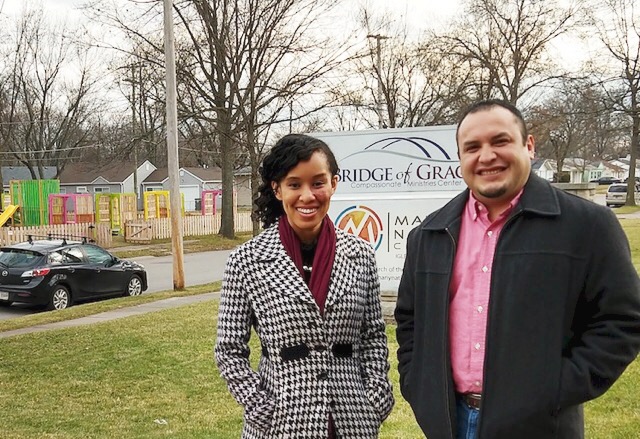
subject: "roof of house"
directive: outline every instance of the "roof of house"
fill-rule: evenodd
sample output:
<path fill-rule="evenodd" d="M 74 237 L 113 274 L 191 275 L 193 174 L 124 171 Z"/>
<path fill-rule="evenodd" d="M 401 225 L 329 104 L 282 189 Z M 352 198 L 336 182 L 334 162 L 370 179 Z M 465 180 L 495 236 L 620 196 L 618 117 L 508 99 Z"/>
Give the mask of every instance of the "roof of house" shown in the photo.
<path fill-rule="evenodd" d="M 2 166 L 2 175 L 3 185 L 9 185 L 10 180 L 32 180 L 31 174 L 29 170 L 26 166 Z M 57 175 L 57 170 L 55 166 L 44 166 L 44 179 L 52 179 Z"/>
<path fill-rule="evenodd" d="M 547 160 L 548 159 L 540 158 L 533 158 L 535 159 L 531 159 L 531 167 L 534 171 L 539 169 Z"/>
<path fill-rule="evenodd" d="M 204 182 L 218 182 L 222 180 L 222 173 L 220 168 L 214 167 L 210 168 L 188 167 L 180 167 L 181 171 L 186 171 L 192 174 L 197 178 Z M 143 184 L 156 183 L 162 183 L 168 179 L 168 168 L 160 168 L 151 173 L 143 182 Z"/>
<path fill-rule="evenodd" d="M 65 166 L 59 177 L 61 184 L 90 184 L 100 177 L 111 183 L 122 183 L 134 173 L 134 165 L 130 162 L 111 162 L 103 166 L 93 163 L 79 162 L 77 163 L 71 163 Z"/>

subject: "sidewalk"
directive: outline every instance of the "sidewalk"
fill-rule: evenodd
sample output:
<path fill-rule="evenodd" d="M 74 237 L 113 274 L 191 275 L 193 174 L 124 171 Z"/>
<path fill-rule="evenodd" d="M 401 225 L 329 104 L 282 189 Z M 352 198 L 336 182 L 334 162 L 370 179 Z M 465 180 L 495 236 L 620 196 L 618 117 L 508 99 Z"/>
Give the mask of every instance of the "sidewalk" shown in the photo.
<path fill-rule="evenodd" d="M 210 300 L 218 299 L 220 296 L 220 292 L 212 292 L 197 295 L 181 297 L 174 297 L 131 307 L 127 307 L 80 318 L 52 323 L 33 326 L 2 332 L 0 332 L 0 339 L 18 335 L 79 326 L 108 321 L 177 307 Z M 382 304 L 383 315 L 387 323 L 393 323 L 393 311 L 396 303 L 383 299 Z"/>
<path fill-rule="evenodd" d="M 39 332 L 56 329 L 73 327 L 113 320 L 181 306 L 202 302 L 219 298 L 219 292 L 213 292 L 196 295 L 180 297 L 175 297 L 130 307 L 123 308 L 76 319 L 28 327 L 4 332 L 0 332 L 0 338 L 5 338 L 17 335 Z"/>

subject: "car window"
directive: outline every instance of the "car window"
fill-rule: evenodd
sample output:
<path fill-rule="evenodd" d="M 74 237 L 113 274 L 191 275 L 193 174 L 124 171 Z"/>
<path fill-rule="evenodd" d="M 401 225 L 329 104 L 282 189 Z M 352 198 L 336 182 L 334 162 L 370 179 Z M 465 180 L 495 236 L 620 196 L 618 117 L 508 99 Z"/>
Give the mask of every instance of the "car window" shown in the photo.
<path fill-rule="evenodd" d="M 608 188 L 608 192 L 615 193 L 626 193 L 627 189 L 625 185 L 613 185 Z"/>
<path fill-rule="evenodd" d="M 69 247 L 61 250 L 63 253 L 65 258 L 68 263 L 82 263 L 84 260 L 84 255 L 81 250 L 78 246 Z"/>
<path fill-rule="evenodd" d="M 74 252 L 70 254 L 67 249 L 63 249 L 49 253 L 47 259 L 49 264 L 54 265 L 77 263 L 83 262 Z"/>
<path fill-rule="evenodd" d="M 97 264 L 102 265 L 108 262 L 111 262 L 113 258 L 112 258 L 111 254 L 104 250 L 98 247 L 90 245 L 83 246 L 85 252 L 87 256 L 88 261 L 93 264 Z"/>
<path fill-rule="evenodd" d="M 34 266 L 41 259 L 42 255 L 31 251 L 18 249 L 2 249 L 0 252 L 0 264 L 9 268 L 26 268 Z"/>

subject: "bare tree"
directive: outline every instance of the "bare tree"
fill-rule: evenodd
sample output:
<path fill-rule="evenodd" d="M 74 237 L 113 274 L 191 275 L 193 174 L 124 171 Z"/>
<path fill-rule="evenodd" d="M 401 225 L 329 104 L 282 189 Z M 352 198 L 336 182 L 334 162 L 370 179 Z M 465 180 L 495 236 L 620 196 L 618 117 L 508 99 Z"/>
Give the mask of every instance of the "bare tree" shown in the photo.
<path fill-rule="evenodd" d="M 607 58 L 614 62 L 609 64 L 615 71 L 608 81 L 614 84 L 606 89 L 619 91 L 609 93 L 614 103 L 613 109 L 626 115 L 630 120 L 630 162 L 626 205 L 632 206 L 636 204 L 634 196 L 635 172 L 638 153 L 640 146 L 640 10 L 634 0 L 601 0 L 590 9 L 591 18 L 600 40 L 604 46 Z"/>
<path fill-rule="evenodd" d="M 455 120 L 460 95 L 464 93 L 468 73 L 452 60 L 442 46 L 442 41 L 432 33 L 426 32 L 421 39 L 410 38 L 411 32 L 405 24 L 398 25 L 387 15 L 379 16 L 363 7 L 359 14 L 359 24 L 367 44 L 342 71 L 340 78 L 356 78 L 352 81 L 342 81 L 334 91 L 341 105 L 334 112 L 343 127 L 346 123 L 351 130 L 356 123 L 370 127 L 386 127 L 393 128 L 451 123 Z M 352 120 L 343 120 L 348 115 Z"/>
<path fill-rule="evenodd" d="M 5 64 L 3 83 L 4 100 L 0 112 L 0 138 L 4 146 L 18 162 L 28 167 L 33 178 L 44 178 L 44 165 L 56 166 L 59 173 L 69 160 L 77 160 L 85 147 L 90 147 L 93 142 L 90 129 L 95 112 L 99 109 L 99 102 L 90 96 L 98 81 L 91 73 L 92 68 L 86 48 L 77 44 L 71 31 L 65 28 L 53 30 L 53 25 L 47 22 L 41 9 L 26 9 L 10 37 L 9 53 L 5 54 Z"/>
<path fill-rule="evenodd" d="M 577 1 L 565 7 L 561 3 L 536 0 L 468 0 L 464 14 L 453 26 L 453 30 L 443 37 L 450 42 L 449 52 L 457 59 L 459 64 L 467 66 L 476 95 L 478 99 L 499 98 L 515 103 L 528 92 L 546 81 L 563 76 L 551 60 L 546 53 L 549 43 L 569 30 L 575 23 Z"/>
<path fill-rule="evenodd" d="M 288 0 L 282 1 L 252 0 L 186 1 L 180 4 L 177 10 L 192 49 L 182 65 L 180 75 L 186 86 L 198 94 L 189 104 L 198 111 L 193 117 L 208 122 L 200 127 L 214 126 L 223 177 L 223 217 L 221 232 L 226 237 L 233 236 L 233 216 L 224 212 L 232 212 L 232 195 L 234 166 L 246 154 L 252 169 L 252 185 L 255 192 L 259 183 L 258 168 L 268 142 L 271 126 L 287 121 L 287 109 L 297 97 L 308 91 L 329 68 L 336 54 L 326 55 L 318 49 L 325 46 L 324 42 L 312 37 L 309 32 L 315 20 L 333 2 L 320 0 Z M 254 221 L 254 233 L 259 225 Z M 318 107 L 303 112 L 308 114 Z"/>
<path fill-rule="evenodd" d="M 594 136 L 592 123 L 599 109 L 594 107 L 591 101 L 593 95 L 588 85 L 581 81 L 563 80 L 546 100 L 531 108 L 529 118 L 532 131 L 536 133 L 537 153 L 545 157 L 554 157 L 557 167 L 557 181 L 562 181 L 564 164 L 566 159 L 577 155 L 582 159 L 573 163 L 584 170 L 588 158 L 586 152 L 589 148 Z"/>

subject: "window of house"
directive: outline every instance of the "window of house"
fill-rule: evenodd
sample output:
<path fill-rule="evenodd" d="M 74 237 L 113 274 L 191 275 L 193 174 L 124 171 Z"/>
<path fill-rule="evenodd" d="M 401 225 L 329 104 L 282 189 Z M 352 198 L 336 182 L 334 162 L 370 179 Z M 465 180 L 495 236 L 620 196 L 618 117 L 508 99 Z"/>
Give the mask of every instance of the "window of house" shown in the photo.
<path fill-rule="evenodd" d="M 76 187 L 76 193 L 88 193 L 87 187 L 85 186 L 80 186 Z"/>
<path fill-rule="evenodd" d="M 110 187 L 93 187 L 94 193 L 110 193 Z"/>

